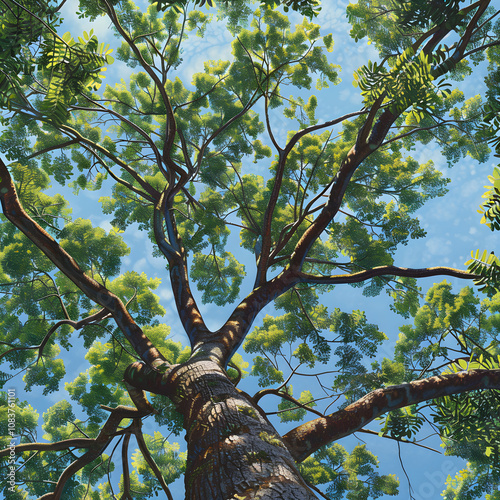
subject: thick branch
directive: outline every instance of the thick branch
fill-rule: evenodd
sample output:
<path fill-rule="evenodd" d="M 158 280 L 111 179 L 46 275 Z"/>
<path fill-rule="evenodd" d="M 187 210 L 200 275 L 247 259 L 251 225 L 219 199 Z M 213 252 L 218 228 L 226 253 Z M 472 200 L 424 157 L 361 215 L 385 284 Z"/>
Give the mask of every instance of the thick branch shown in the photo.
<path fill-rule="evenodd" d="M 140 419 L 145 414 L 135 408 L 120 406 L 108 410 L 112 413 L 95 439 L 85 438 L 70 439 L 54 443 L 28 443 L 15 446 L 15 452 L 20 453 L 28 451 L 56 451 L 73 448 L 85 448 L 89 450 L 74 461 L 63 471 L 58 480 L 54 491 L 43 495 L 42 499 L 47 500 L 57 500 L 61 499 L 64 488 L 69 479 L 86 465 L 90 463 L 101 455 L 115 436 L 119 425 L 124 418 Z M 0 451 L 0 457 L 7 456 L 10 452 L 10 447 Z"/>
<path fill-rule="evenodd" d="M 130 486 L 131 488 L 130 480 L 130 476 L 128 454 L 128 449 L 130 441 L 131 435 L 130 433 L 127 433 L 124 438 L 122 445 L 122 459 L 123 481 L 123 489 L 124 493 L 123 494 L 122 499 L 126 499 L 130 498 Z"/>
<path fill-rule="evenodd" d="M 466 271 L 459 270 L 454 268 L 444 267 L 435 267 L 416 269 L 391 266 L 381 266 L 355 273 L 326 276 L 319 276 L 302 273 L 297 273 L 301 282 L 320 284 L 337 284 L 358 283 L 379 276 L 392 276 L 422 278 L 436 276 L 450 276 L 463 279 L 473 279 L 478 277 Z"/>
<path fill-rule="evenodd" d="M 379 276 L 396 276 L 421 278 L 435 276 L 450 276 L 465 279 L 474 279 L 475 275 L 457 269 L 445 267 L 435 267 L 419 269 L 404 268 L 393 266 L 382 266 L 356 273 L 328 276 L 317 276 L 295 271 L 288 268 L 275 278 L 260 287 L 255 289 L 237 306 L 226 323 L 216 334 L 213 341 L 218 346 L 224 364 L 228 361 L 232 355 L 239 347 L 250 329 L 253 322 L 258 313 L 270 302 L 300 282 L 323 284 L 334 284 L 355 283 L 363 281 Z"/>
<path fill-rule="evenodd" d="M 111 410 L 111 414 L 98 435 L 96 439 L 91 439 L 92 443 L 89 450 L 70 464 L 61 474 L 57 482 L 54 492 L 46 494 L 42 498 L 46 500 L 60 500 L 65 486 L 68 480 L 80 470 L 87 465 L 100 456 L 115 436 L 118 427 L 123 418 L 140 418 L 144 414 L 134 408 L 119 406 Z"/>
<path fill-rule="evenodd" d="M 463 36 L 459 42 L 455 51 L 447 60 L 432 69 L 431 73 L 434 78 L 435 79 L 445 74 L 455 67 L 457 63 L 461 61 L 465 56 L 466 50 L 475 29 L 480 19 L 490 4 L 489 0 L 477 2 L 467 8 L 462 10 L 461 12 L 467 11 L 468 13 L 471 9 L 471 7 L 478 7 L 478 9 L 469 23 Z"/>
<path fill-rule="evenodd" d="M 297 276 L 288 268 L 279 275 L 258 288 L 254 289 L 233 311 L 225 325 L 218 331 L 215 340 L 221 349 L 220 353 L 222 357 L 222 361 L 224 366 L 231 358 L 243 341 L 250 329 L 257 314 L 268 304 L 276 298 L 294 286 L 299 280 Z"/>
<path fill-rule="evenodd" d="M 205 334 L 208 330 L 190 288 L 185 252 L 183 247 L 175 225 L 175 220 L 170 210 L 168 209 L 166 192 L 164 191 L 161 196 L 159 201 L 154 210 L 154 229 L 155 239 L 160 249 L 167 259 L 169 263 L 169 269 L 171 281 L 171 286 L 177 309 L 183 325 L 193 347 L 201 335 Z M 164 221 L 167 232 L 166 235 L 163 225 Z"/>
<path fill-rule="evenodd" d="M 262 242 L 262 249 L 255 284 L 256 287 L 262 285 L 266 279 L 266 271 L 269 264 L 269 259 L 271 247 L 271 226 L 275 207 L 278 200 L 278 196 L 281 188 L 286 162 L 290 153 L 299 141 L 305 136 L 315 131 L 333 126 L 343 121 L 360 115 L 366 113 L 366 111 L 360 111 L 344 115 L 336 119 L 316 125 L 308 127 L 294 134 L 294 135 L 287 144 L 284 150 L 279 150 L 279 160 L 275 176 L 273 188 L 268 205 L 265 212 L 262 233 L 263 237 Z"/>
<path fill-rule="evenodd" d="M 354 173 L 364 159 L 380 147 L 390 128 L 397 118 L 404 110 L 400 110 L 396 113 L 389 109 L 385 109 L 372 126 L 373 113 L 370 114 L 361 128 L 355 144 L 344 159 L 334 180 L 328 202 L 319 215 L 304 233 L 297 245 L 291 259 L 291 268 L 299 271 L 310 249 L 316 240 L 336 215 L 341 205 L 347 187 Z M 432 70 L 432 76 L 435 78 L 450 71 L 453 66 L 464 57 L 465 51 L 470 40 L 472 31 L 489 4 L 489 1 L 477 2 L 478 9 L 468 26 L 464 35 L 452 57 L 437 68 Z M 423 53 L 429 53 L 445 35 L 451 31 L 453 27 L 443 27 L 434 33 L 432 38 L 423 49 Z M 372 107 L 378 108 L 377 101 Z M 419 42 L 423 42 L 426 38 L 420 38 Z M 367 133 L 371 127 L 371 134 Z"/>
<path fill-rule="evenodd" d="M 375 390 L 344 409 L 322 418 L 315 419 L 300 426 L 287 433 L 282 439 L 297 462 L 301 462 L 306 458 L 323 446 L 357 431 L 379 416 L 387 412 L 421 402 L 460 393 L 483 389 L 500 389 L 500 370 L 473 370 L 465 372 L 436 376 L 403 384 Z"/>
<path fill-rule="evenodd" d="M 54 443 L 23 443 L 15 446 L 15 453 L 21 453 L 31 451 L 43 452 L 46 451 L 55 451 L 66 450 L 72 448 L 90 448 L 94 442 L 94 439 L 88 438 L 75 438 L 61 441 Z M 8 456 L 10 452 L 10 448 L 0 450 L 0 457 Z"/>
<path fill-rule="evenodd" d="M 75 260 L 39 225 L 29 216 L 20 204 L 12 178 L 4 162 L 0 158 L 0 199 L 4 215 L 20 230 L 88 297 L 105 308 L 111 313 L 117 324 L 140 357 L 147 363 L 153 366 L 164 363 L 165 359 L 145 335 L 129 314 L 123 302 L 106 288 L 82 271 Z"/>

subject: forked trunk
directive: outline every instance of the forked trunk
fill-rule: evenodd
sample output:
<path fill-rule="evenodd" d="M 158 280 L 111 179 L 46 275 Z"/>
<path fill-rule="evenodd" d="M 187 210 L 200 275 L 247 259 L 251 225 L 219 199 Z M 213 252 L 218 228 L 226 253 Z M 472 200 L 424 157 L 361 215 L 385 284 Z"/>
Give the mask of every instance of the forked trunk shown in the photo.
<path fill-rule="evenodd" d="M 182 412 L 187 433 L 188 451 L 188 462 L 185 478 L 186 500 L 248 500 L 253 499 L 266 500 L 308 500 L 317 498 L 304 482 L 297 469 L 293 459 L 274 428 L 245 395 L 237 390 L 220 367 L 214 362 L 205 360 L 191 362 L 178 368 L 169 378 L 169 385 L 173 384 L 176 389 L 178 410 Z"/>

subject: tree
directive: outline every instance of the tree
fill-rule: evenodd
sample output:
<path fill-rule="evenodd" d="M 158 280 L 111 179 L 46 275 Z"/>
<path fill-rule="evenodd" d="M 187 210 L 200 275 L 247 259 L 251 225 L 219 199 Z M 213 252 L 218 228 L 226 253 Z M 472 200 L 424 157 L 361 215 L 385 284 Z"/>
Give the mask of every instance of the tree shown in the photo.
<path fill-rule="evenodd" d="M 58 390 L 66 370 L 61 348 L 69 352 L 79 331 L 90 367 L 65 387 L 85 417 L 78 419 L 72 404 L 62 399 L 43 414 L 44 443 L 36 440 L 37 413 L 29 404 L 2 398 L 5 471 L 2 487 L 9 498 L 116 498 L 108 477 L 118 464 L 116 446 L 122 449 L 120 498 L 146 498 L 161 491 L 171 499 L 168 484 L 184 472 L 187 499 L 265 498 L 309 499 L 326 497 L 315 485 L 326 484 L 328 498 L 371 498 L 399 493 L 397 478 L 376 472 L 377 458 L 363 445 L 348 453 L 338 441 L 382 417 L 381 439 L 410 440 L 428 420 L 439 433 L 448 453 L 467 458 L 471 466 L 448 485 L 447 498 L 498 496 L 499 468 L 498 390 L 500 386 L 498 335 L 499 303 L 495 256 L 475 252 L 468 271 L 446 267 L 402 268 L 393 261 L 397 247 L 426 235 L 414 214 L 428 199 L 445 194 L 447 181 L 430 160 L 422 165 L 409 153 L 434 140 L 451 164 L 468 154 L 480 162 L 487 160 L 498 131 L 499 12 L 490 1 L 360 1 L 347 10 L 355 42 L 369 38 L 381 56 L 358 69 L 354 78 L 364 100 L 362 109 L 322 122 L 317 119 L 318 98 L 309 92 L 316 73 L 318 90 L 338 82 L 340 68 L 329 61 L 334 39 L 308 18 L 293 28 L 286 16 L 265 3 L 254 12 L 244 0 L 222 1 L 216 12 L 233 37 L 231 61 L 207 61 L 190 86 L 176 76 L 188 34 L 203 36 L 211 17 L 183 2 L 160 2 L 142 10 L 128 0 L 80 1 L 79 16 L 90 19 L 106 15 L 121 43 L 115 55 L 136 72 L 126 81 L 102 88 L 103 71 L 114 62 L 109 48 L 90 31 L 79 37 L 60 33 L 62 3 L 1 0 L 0 92 L 4 126 L 0 142 L 0 198 L 2 206 L 0 260 L 3 384 L 21 371 L 28 392 L 39 385 L 45 395 Z M 319 297 L 349 284 L 363 288 L 364 295 L 374 296 L 386 289 L 393 299 L 392 309 L 415 323 L 404 327 L 393 358 L 367 364 L 387 338 L 361 311 L 326 310 Z M 190 343 L 186 348 L 169 338 L 169 327 L 157 319 L 165 313 L 155 292 L 161 281 L 119 267 L 130 250 L 124 238 L 133 227 L 145 233 L 165 263 L 175 306 Z M 76 196 L 85 190 L 98 191 L 103 212 L 114 217 L 109 232 L 82 218 L 72 219 L 69 204 L 61 194 L 46 194 L 51 181 L 72 187 Z M 480 281 L 489 297 L 480 303 L 469 287 L 455 295 L 446 281 L 432 287 L 421 306 L 417 278 L 445 276 Z M 204 303 L 236 304 L 219 330 L 210 332 L 190 286 L 194 281 Z M 486 96 L 467 98 L 449 82 L 475 76 L 471 63 L 488 63 Z M 236 232 L 243 250 L 255 255 L 254 281 L 243 300 L 239 294 L 247 269 L 232 252 Z M 320 412 L 321 396 L 306 389 L 294 397 L 291 380 L 318 374 L 329 400 Z M 236 387 L 246 372 L 239 348 L 254 356 L 251 371 L 262 388 L 252 396 Z M 281 422 L 310 420 L 282 433 L 262 408 L 262 398 L 275 395 Z M 166 439 L 171 432 L 186 432 L 187 460 Z M 495 186 L 489 191 L 484 222 L 496 221 Z M 254 328 L 255 317 L 270 303 L 280 312 Z M 273 127 L 277 116 L 285 116 L 293 129 L 283 138 Z M 317 2 L 282 2 L 313 17 Z M 153 434 L 142 433 L 142 420 L 152 415 L 160 429 Z M 9 435 L 13 409 L 19 444 Z M 256 175 L 251 160 L 267 167 L 266 175 Z M 138 446 L 129 464 L 132 437 Z M 287 87 L 294 87 L 295 97 L 284 94 Z M 332 407 L 342 394 L 347 402 Z"/>

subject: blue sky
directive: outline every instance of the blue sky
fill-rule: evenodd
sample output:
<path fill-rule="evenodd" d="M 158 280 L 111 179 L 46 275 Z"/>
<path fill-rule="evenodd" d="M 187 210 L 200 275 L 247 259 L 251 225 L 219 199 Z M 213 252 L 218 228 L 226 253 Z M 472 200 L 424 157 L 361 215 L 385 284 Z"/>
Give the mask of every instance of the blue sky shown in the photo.
<path fill-rule="evenodd" d="M 480 216 L 477 212 L 487 179 L 495 164 L 492 160 L 480 165 L 471 159 L 461 160 L 450 170 L 437 145 L 418 146 L 412 156 L 422 163 L 432 159 L 439 170 L 452 179 L 447 196 L 429 201 L 418 213 L 422 226 L 427 232 L 427 237 L 401 248 L 396 255 L 395 264 L 404 267 L 423 267 L 443 265 L 462 268 L 471 251 L 478 248 L 491 250 L 496 248 L 499 238 L 485 226 L 479 224 Z M 318 120 L 325 121 L 360 108 L 361 102 L 358 89 L 352 86 L 352 73 L 369 59 L 377 59 L 376 50 L 364 41 L 355 44 L 348 34 L 350 28 L 345 17 L 347 1 L 325 2 L 322 12 L 315 21 L 321 26 L 323 36 L 332 32 L 335 43 L 333 52 L 328 55 L 333 63 L 342 65 L 341 83 L 318 93 L 319 107 Z M 452 475 L 465 466 L 463 462 L 410 445 L 401 445 L 401 457 L 411 480 L 415 500 L 438 498 L 448 473 Z M 163 260 L 152 256 L 152 245 L 137 228 L 130 227 L 123 236 L 133 251 L 123 261 L 122 271 L 131 270 L 162 278 L 163 282 L 157 292 L 167 312 L 162 320 L 171 326 L 173 338 L 187 344 L 187 340 L 177 316 Z M 344 284 L 324 299 L 330 310 L 337 307 L 348 312 L 354 309 L 366 310 L 369 322 L 377 324 L 390 338 L 380 350 L 380 359 L 384 356 L 391 357 L 401 319 L 388 310 L 389 299 L 383 294 L 373 300 L 363 297 L 359 291 Z M 192 37 L 185 46 L 184 61 L 178 72 L 183 82 L 189 82 L 194 73 L 203 69 L 203 62 L 208 59 L 231 59 L 230 44 L 232 39 L 222 26 L 214 23 L 210 25 L 204 39 Z M 368 448 L 380 457 L 380 474 L 394 473 L 401 479 L 400 498 L 407 498 L 408 484 L 399 461 L 397 444 L 391 440 L 359 434 L 340 442 L 348 449 L 363 440 L 368 443 Z M 91 218 L 94 224 L 109 230 L 111 217 L 101 213 L 98 199 L 103 193 L 84 191 L 77 197 L 73 197 L 70 189 L 63 189 L 73 209 L 73 217 Z M 88 366 L 83 357 L 81 342 L 76 340 L 69 356 L 65 352 L 67 373 L 64 381 L 71 381 Z M 222 308 L 201 304 L 201 294 L 197 294 L 197 299 L 209 327 L 216 330 L 233 306 Z M 61 29 L 70 31 L 75 37 L 88 28 L 88 22 L 79 20 L 69 2 L 65 11 L 66 22 Z M 66 392 L 62 389 L 42 400 L 30 393 L 25 396 L 41 413 L 61 398 L 66 398 Z M 120 78 L 126 79 L 133 72 L 117 59 L 106 73 L 105 83 L 112 84 Z M 99 40 L 116 44 L 116 39 L 112 37 L 108 21 L 99 18 L 92 26 Z M 253 281 L 251 256 L 245 252 L 243 260 L 247 265 L 249 275 L 242 288 L 240 299 L 249 291 Z M 470 97 L 481 91 L 482 80 L 478 79 L 459 86 Z M 276 115 L 274 121 L 283 138 L 292 122 Z M 256 380 L 248 376 L 239 387 L 251 394 L 257 390 Z M 173 488 L 174 498 L 183 498 L 183 483 L 177 480 Z M 256 318 L 257 327 L 265 314 L 274 314 L 270 305 Z M 424 290 L 440 279 L 427 279 L 420 282 Z M 265 162 L 255 165 L 255 173 L 265 175 Z M 239 256 L 238 240 L 236 236 L 231 252 Z M 456 291 L 467 283 L 447 279 L 454 284 Z M 424 443 L 436 448 L 439 444 L 433 437 Z M 150 425 L 151 419 L 146 419 L 146 430 Z M 60 191 L 59 186 L 53 186 L 52 191 Z M 178 441 L 184 446 L 182 435 Z M 369 428 L 377 429 L 376 423 Z"/>

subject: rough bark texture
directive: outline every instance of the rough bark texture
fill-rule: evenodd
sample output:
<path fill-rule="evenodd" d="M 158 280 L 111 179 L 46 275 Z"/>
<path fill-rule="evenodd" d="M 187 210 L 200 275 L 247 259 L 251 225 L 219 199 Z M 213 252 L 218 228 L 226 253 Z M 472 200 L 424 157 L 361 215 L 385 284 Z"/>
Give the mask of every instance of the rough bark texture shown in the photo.
<path fill-rule="evenodd" d="M 183 414 L 188 446 L 188 462 L 185 476 L 186 500 L 265 500 L 308 500 L 317 498 L 304 482 L 296 468 L 294 460 L 275 429 L 245 394 L 237 390 L 217 363 L 205 359 L 191 361 L 175 368 L 161 378 L 165 393 L 173 398 L 179 411 Z"/>

